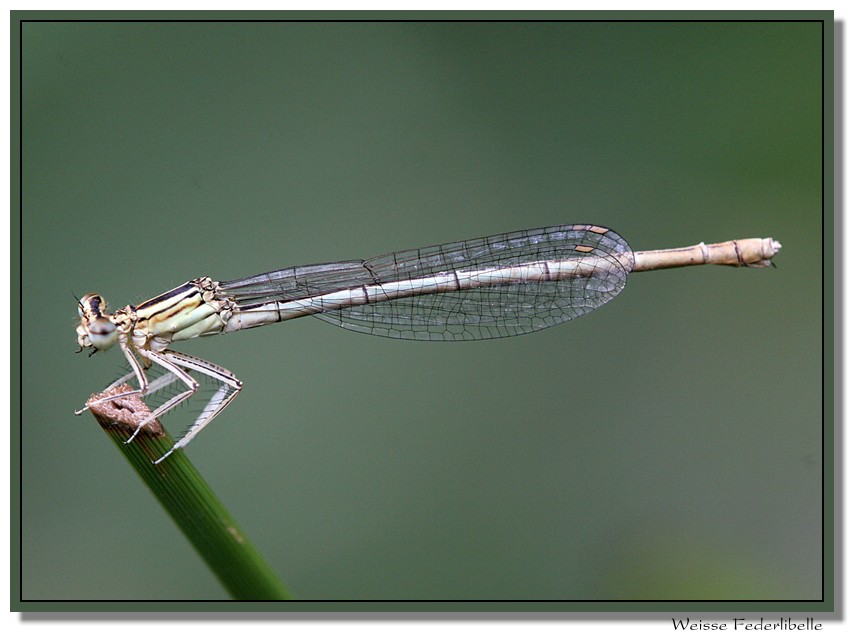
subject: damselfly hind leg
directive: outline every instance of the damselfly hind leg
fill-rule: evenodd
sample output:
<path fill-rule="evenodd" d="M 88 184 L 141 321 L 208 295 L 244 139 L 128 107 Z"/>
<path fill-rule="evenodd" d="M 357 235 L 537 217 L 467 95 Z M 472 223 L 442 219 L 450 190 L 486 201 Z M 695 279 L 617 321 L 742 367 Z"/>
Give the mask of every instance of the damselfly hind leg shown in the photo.
<path fill-rule="evenodd" d="M 195 436 L 230 404 L 237 396 L 241 388 L 241 382 L 234 378 L 232 383 L 222 383 L 218 389 L 209 401 L 206 407 L 194 423 L 166 454 L 153 463 L 158 464 L 170 455 L 176 450 L 187 446 Z"/>
<path fill-rule="evenodd" d="M 167 453 L 153 463 L 157 464 L 161 462 L 176 450 L 184 447 L 216 417 L 235 399 L 242 387 L 241 381 L 233 374 L 224 368 L 204 360 L 183 353 L 172 351 L 166 351 L 161 354 L 168 357 L 170 362 L 187 370 L 195 371 L 215 380 L 218 384 L 218 388 L 195 421 Z"/>

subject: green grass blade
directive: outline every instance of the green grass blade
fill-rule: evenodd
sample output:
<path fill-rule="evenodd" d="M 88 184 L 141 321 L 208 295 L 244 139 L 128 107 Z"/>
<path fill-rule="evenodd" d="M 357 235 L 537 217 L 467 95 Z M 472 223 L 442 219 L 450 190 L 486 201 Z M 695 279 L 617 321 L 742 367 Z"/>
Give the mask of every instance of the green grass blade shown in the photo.
<path fill-rule="evenodd" d="M 290 593 L 253 545 L 183 452 L 179 450 L 157 465 L 152 463 L 171 449 L 174 442 L 157 420 L 145 426 L 130 444 L 125 444 L 139 422 L 151 413 L 138 395 L 129 395 L 90 406 L 90 410 L 106 432 L 234 599 L 241 600 L 291 600 Z M 92 397 L 90 401 L 129 390 L 127 385 Z"/>

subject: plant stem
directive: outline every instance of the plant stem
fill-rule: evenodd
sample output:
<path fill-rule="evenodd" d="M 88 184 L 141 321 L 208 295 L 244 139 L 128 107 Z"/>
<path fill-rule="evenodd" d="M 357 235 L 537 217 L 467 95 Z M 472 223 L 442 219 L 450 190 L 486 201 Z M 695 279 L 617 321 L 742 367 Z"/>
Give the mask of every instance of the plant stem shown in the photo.
<path fill-rule="evenodd" d="M 91 397 L 89 407 L 99 424 L 117 446 L 234 599 L 243 600 L 291 600 L 291 594 L 268 565 L 188 459 L 183 450 L 177 450 L 157 466 L 152 462 L 164 455 L 175 444 L 157 420 L 144 426 L 130 444 L 125 443 L 141 421 L 152 413 L 137 393 L 94 404 L 94 400 L 130 391 L 131 387 L 124 385 Z"/>

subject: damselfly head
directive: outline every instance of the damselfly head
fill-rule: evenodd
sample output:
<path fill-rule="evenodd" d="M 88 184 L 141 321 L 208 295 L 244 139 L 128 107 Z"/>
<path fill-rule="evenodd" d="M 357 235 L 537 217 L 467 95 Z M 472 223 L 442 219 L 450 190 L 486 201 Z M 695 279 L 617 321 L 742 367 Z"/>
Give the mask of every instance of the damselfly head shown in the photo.
<path fill-rule="evenodd" d="M 83 296 L 78 303 L 78 311 L 80 318 L 80 322 L 76 329 L 78 343 L 81 351 L 85 348 L 92 348 L 91 354 L 97 351 L 109 348 L 117 342 L 118 335 L 116 326 L 106 313 L 106 303 L 101 295 L 90 293 Z"/>

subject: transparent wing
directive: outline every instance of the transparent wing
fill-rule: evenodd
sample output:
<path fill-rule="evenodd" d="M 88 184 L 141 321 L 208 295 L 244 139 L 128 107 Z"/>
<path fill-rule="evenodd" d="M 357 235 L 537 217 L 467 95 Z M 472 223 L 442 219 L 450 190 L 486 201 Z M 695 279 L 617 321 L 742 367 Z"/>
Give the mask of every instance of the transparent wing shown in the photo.
<path fill-rule="evenodd" d="M 510 281 L 478 288 L 412 296 L 324 311 L 314 316 L 347 329 L 375 335 L 414 340 L 470 340 L 503 337 L 533 332 L 583 315 L 605 304 L 620 293 L 633 266 L 633 253 L 623 238 L 612 230 L 592 225 L 565 225 L 510 233 L 392 253 L 365 260 L 347 261 L 286 269 L 219 284 L 222 291 L 241 306 L 276 300 L 297 300 L 350 288 L 426 278 L 434 275 L 497 267 L 509 267 L 555 260 L 588 260 L 588 267 L 582 269 L 582 275 L 560 280 L 532 280 Z"/>

